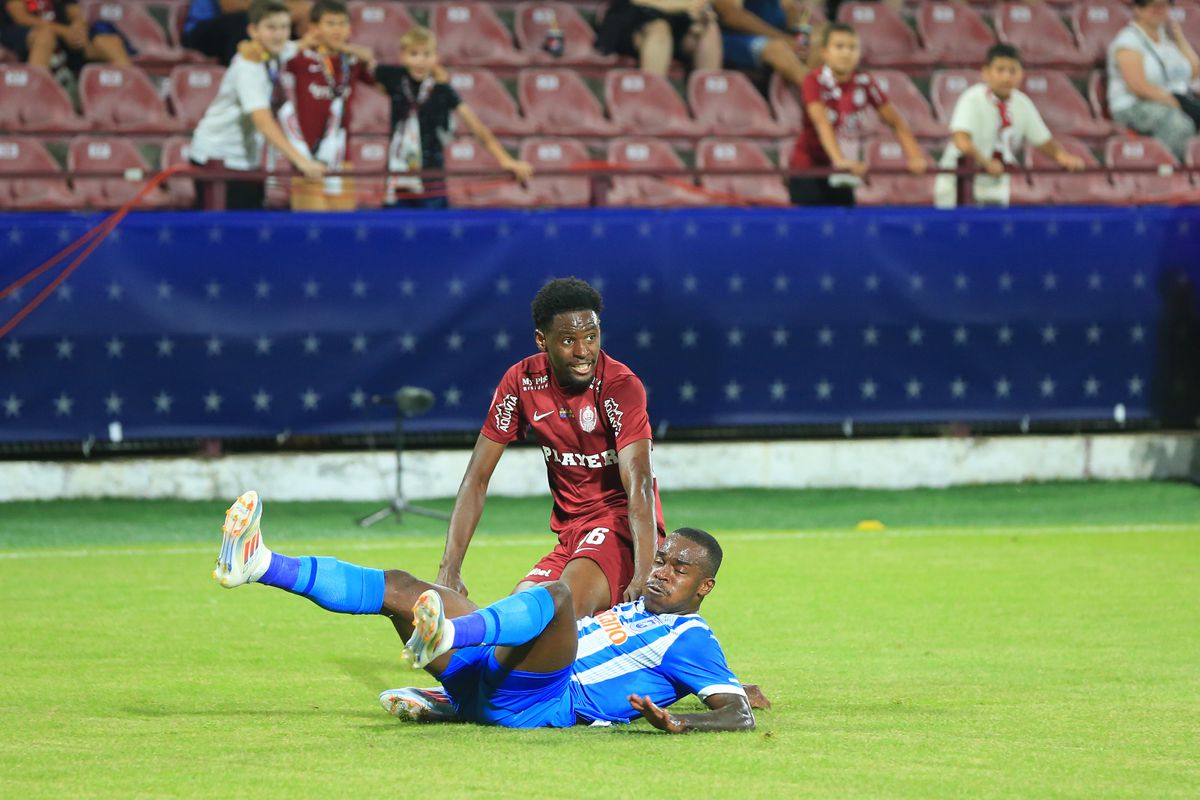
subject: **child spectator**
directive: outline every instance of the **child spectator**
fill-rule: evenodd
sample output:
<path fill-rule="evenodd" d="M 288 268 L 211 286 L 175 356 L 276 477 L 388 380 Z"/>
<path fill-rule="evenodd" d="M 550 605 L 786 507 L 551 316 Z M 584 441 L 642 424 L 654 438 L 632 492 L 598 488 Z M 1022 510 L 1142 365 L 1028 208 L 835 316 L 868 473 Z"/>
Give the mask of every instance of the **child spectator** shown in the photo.
<path fill-rule="evenodd" d="M 29 65 L 46 68 L 56 68 L 64 63 L 73 72 L 78 72 L 87 61 L 101 61 L 121 65 L 128 64 L 131 48 L 123 36 L 111 23 L 99 22 L 89 28 L 77 0 L 5 0 L 0 9 L 0 45 L 14 53 Z"/>
<path fill-rule="evenodd" d="M 716 70 L 722 67 L 722 48 L 721 35 L 709 0 L 611 0 L 598 27 L 596 47 L 602 52 L 638 57 L 640 70 L 666 77 L 674 57 L 687 57 L 695 69 Z"/>
<path fill-rule="evenodd" d="M 792 168 L 831 166 L 851 173 L 823 178 L 793 177 L 788 181 L 792 202 L 798 205 L 854 206 L 854 187 L 866 172 L 865 164 L 844 154 L 841 141 L 860 138 L 865 133 L 868 107 L 874 108 L 885 124 L 892 128 L 905 154 L 908 168 L 914 174 L 922 174 L 926 168 L 925 156 L 902 116 L 892 104 L 871 75 L 857 70 L 861 55 L 858 35 L 852 27 L 837 22 L 826 27 L 822 37 L 821 54 L 824 66 L 809 73 L 802 83 L 804 127 L 795 144 L 790 163 Z"/>
<path fill-rule="evenodd" d="M 191 159 L 195 164 L 232 170 L 256 170 L 260 168 L 264 139 L 284 154 L 307 178 L 320 178 L 325 172 L 325 166 L 299 152 L 288 140 L 276 120 L 275 113 L 287 99 L 281 81 L 282 61 L 296 49 L 288 40 L 290 29 L 290 13 L 282 0 L 254 0 L 249 9 L 248 35 L 263 49 L 264 60 L 251 60 L 239 55 L 235 56 L 224 76 L 217 95 L 194 131 L 190 153 Z M 230 209 L 262 208 L 265 189 L 261 180 L 227 182 L 226 207 Z M 204 181 L 198 199 L 211 200 L 213 184 Z"/>
<path fill-rule="evenodd" d="M 1064 149 L 1051 135 L 1032 100 L 1017 88 L 1023 80 L 1023 69 L 1018 50 L 1014 46 L 1002 43 L 991 46 L 986 55 L 986 62 L 981 71 L 983 82 L 972 86 L 962 93 L 956 103 L 950 122 L 952 138 L 940 161 L 942 168 L 957 168 L 963 155 L 970 158 L 988 174 L 974 177 L 973 190 L 976 205 L 1009 205 L 1011 181 L 1006 169 L 1017 166 L 1025 139 L 1067 170 L 1078 170 L 1084 167 L 1082 159 Z M 935 185 L 935 204 L 940 208 L 953 208 L 957 203 L 956 176 L 943 173 L 937 177 Z"/>
<path fill-rule="evenodd" d="M 441 186 L 425 186 L 419 177 L 398 177 L 394 174 L 444 168 L 444 147 L 452 135 L 452 113 L 456 110 L 471 132 L 497 160 L 501 167 L 523 182 L 533 173 L 529 163 L 512 158 L 450 85 L 446 73 L 438 65 L 435 35 L 428 28 L 416 26 L 405 33 L 401 40 L 401 66 L 379 65 L 374 77 L 391 98 L 392 133 L 388 149 L 388 170 L 387 205 L 422 208 L 444 208 L 448 206 L 445 196 L 405 198 L 405 194 L 433 194 L 442 190 Z"/>

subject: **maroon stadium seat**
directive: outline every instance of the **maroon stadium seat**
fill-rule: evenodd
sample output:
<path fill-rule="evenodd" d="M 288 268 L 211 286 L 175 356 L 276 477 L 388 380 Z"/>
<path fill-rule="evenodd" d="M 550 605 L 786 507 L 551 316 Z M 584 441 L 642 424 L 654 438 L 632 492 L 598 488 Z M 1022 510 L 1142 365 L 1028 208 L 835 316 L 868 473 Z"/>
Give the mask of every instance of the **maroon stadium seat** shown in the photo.
<path fill-rule="evenodd" d="M 600 103 L 576 72 L 569 70 L 530 68 L 521 71 L 518 78 L 518 96 L 527 118 L 533 121 L 541 133 L 548 135 L 579 135 L 605 137 L 616 135 L 620 129 L 606 118 Z"/>
<path fill-rule="evenodd" d="M 1113 181 L 1129 203 L 1174 203 L 1195 202 L 1196 194 L 1192 189 L 1186 175 L 1175 172 L 1171 174 L 1140 173 L 1136 174 L 1114 174 Z M 1119 136 L 1109 140 L 1105 147 L 1105 162 L 1111 168 L 1157 166 L 1170 169 L 1178 167 L 1178 162 L 1162 143 L 1152 138 L 1130 138 Z"/>
<path fill-rule="evenodd" d="M 401 49 L 400 38 L 417 23 L 401 3 L 378 0 L 352 0 L 349 5 L 353 43 L 371 48 L 380 63 L 398 63 Z"/>
<path fill-rule="evenodd" d="M 189 164 L 190 141 L 187 137 L 179 136 L 173 136 L 165 140 L 162 144 L 160 155 L 160 168 L 164 170 L 178 164 Z M 170 198 L 170 203 L 173 207 L 184 208 L 191 208 L 194 203 L 196 194 L 194 181 L 190 178 L 184 177 L 172 177 L 166 181 L 167 192 Z"/>
<path fill-rule="evenodd" d="M 0 45 L 0 63 L 10 63 L 18 60 L 15 55 Z"/>
<path fill-rule="evenodd" d="M 173 68 L 168 79 L 168 97 L 175 115 L 187 129 L 194 129 L 217 94 L 225 71 L 223 67 L 212 65 L 180 65 Z"/>
<path fill-rule="evenodd" d="M 540 171 L 559 171 L 592 161 L 581 141 L 568 139 L 530 138 L 523 141 L 519 157 L 533 165 L 536 174 Z M 591 202 L 591 181 L 585 177 L 532 177 L 527 188 L 531 204 L 541 206 L 564 207 L 580 207 L 589 206 Z"/>
<path fill-rule="evenodd" d="M 687 176 L 676 176 L 665 179 L 647 176 L 613 177 L 613 184 L 605 203 L 610 206 L 633 206 L 656 207 L 705 205 L 709 202 L 699 191 L 690 191 L 683 186 L 693 184 Z M 684 165 L 673 149 L 664 141 L 650 138 L 624 137 L 609 142 L 607 154 L 609 163 L 615 167 L 633 173 L 683 169 Z"/>
<path fill-rule="evenodd" d="M 856 202 L 861 205 L 901 205 L 934 206 L 934 175 L 872 175 L 868 172 L 868 183 L 856 190 Z M 891 138 L 876 138 L 867 143 L 862 158 L 869 168 L 907 169 L 907 159 L 899 143 Z M 926 161 L 930 169 L 936 168 L 933 161 L 925 152 Z"/>
<path fill-rule="evenodd" d="M 870 2 L 850 2 L 839 5 L 838 16 L 839 21 L 853 26 L 860 36 L 863 62 L 873 67 L 927 67 L 936 62 L 921 46 L 916 35 L 895 9 L 880 3 Z"/>
<path fill-rule="evenodd" d="M 689 103 L 697 120 L 703 129 L 716 135 L 764 137 L 778 138 L 789 132 L 773 119 L 766 101 L 743 73 L 728 70 L 714 71 L 697 70 L 690 75 L 687 86 Z"/>
<path fill-rule="evenodd" d="M 905 119 L 915 136 L 922 138 L 944 140 L 949 134 L 948 129 L 934 118 L 927 102 L 908 74 L 895 70 L 873 70 L 872 74 L 882 90 L 888 95 L 890 101 Z M 872 114 L 874 127 L 883 127 L 877 116 Z"/>
<path fill-rule="evenodd" d="M 451 85 L 484 123 L 498 136 L 524 136 L 535 132 L 535 125 L 521 115 L 515 101 L 493 73 L 484 68 L 454 68 L 450 76 Z"/>
<path fill-rule="evenodd" d="M 107 22 L 115 26 L 138 52 L 132 58 L 134 63 L 144 66 L 155 64 L 172 64 L 192 60 L 191 56 L 169 42 L 166 32 L 150 14 L 144 4 L 120 0 L 101 0 L 82 4 L 87 23 Z"/>
<path fill-rule="evenodd" d="M 27 210 L 64 210 L 82 207 L 84 203 L 72 190 L 63 177 L 50 178 L 6 178 L 0 181 L 0 208 Z M 19 171 L 43 170 L 61 175 L 61 168 L 39 139 L 22 136 L 0 136 L 0 176 Z"/>
<path fill-rule="evenodd" d="M 1196 136 L 1189 140 L 1185 156 L 1185 164 L 1189 167 L 1196 168 L 1200 168 L 1200 136 Z M 1200 186 L 1200 174 L 1193 173 L 1193 182 Z"/>
<path fill-rule="evenodd" d="M 447 178 L 448 199 L 451 205 L 458 208 L 501 207 L 525 206 L 530 204 L 528 196 L 515 181 L 506 181 L 498 177 Z M 448 174 L 477 171 L 499 170 L 498 161 L 475 139 L 461 138 L 450 143 L 445 150 L 445 168 Z"/>
<path fill-rule="evenodd" d="M 480 2 L 451 2 L 435 3 L 430 15 L 431 26 L 438 39 L 438 50 L 442 61 L 449 65 L 489 65 L 520 66 L 528 63 L 528 58 L 515 49 L 509 32 L 490 5 Z"/>
<path fill-rule="evenodd" d="M 1187 40 L 1195 47 L 1200 45 L 1200 3 L 1183 0 L 1176 0 L 1175 4 L 1169 10 L 1170 17 L 1179 22 Z"/>
<path fill-rule="evenodd" d="M 726 198 L 714 198 L 715 203 L 734 205 L 750 204 L 789 205 L 789 197 L 779 176 L 761 175 L 704 175 L 700 181 L 702 187 Z M 711 138 L 700 141 L 696 150 L 696 166 L 702 169 L 726 170 L 740 168 L 765 169 L 776 169 L 774 165 L 755 141 L 744 139 L 726 139 Z"/>
<path fill-rule="evenodd" d="M 1034 187 L 1042 187 L 1049 201 L 1058 204 L 1093 205 L 1110 205 L 1128 202 L 1112 183 L 1107 175 L 1098 173 L 1080 175 L 1062 171 L 1053 160 L 1034 147 L 1029 147 L 1026 152 L 1025 163 L 1030 168 L 1057 168 L 1061 171 L 1050 174 L 1031 175 Z M 1086 144 L 1080 140 L 1069 136 L 1058 136 L 1057 141 L 1068 151 L 1082 158 L 1086 167 L 1099 167 L 1100 163 Z"/>
<path fill-rule="evenodd" d="M 361 86 L 355 88 L 351 95 L 350 104 L 351 111 L 350 122 L 350 133 L 374 135 L 391 135 L 391 106 L 389 98 L 377 90 Z"/>
<path fill-rule="evenodd" d="M 932 59 L 945 66 L 965 66 L 976 67 L 983 64 L 987 49 L 995 42 L 994 34 L 975 10 L 963 4 L 941 2 L 924 2 L 919 5 L 916 18 L 917 28 Z"/>
<path fill-rule="evenodd" d="M 580 15 L 575 6 L 564 2 L 525 2 L 517 6 L 514 21 L 515 38 L 520 50 L 535 64 L 561 64 L 565 66 L 601 66 L 614 65 L 618 62 L 616 56 L 598 53 L 595 49 L 595 32 Z M 564 37 L 562 57 L 555 57 L 543 49 L 546 33 L 550 28 L 552 22 L 556 22 Z"/>
<path fill-rule="evenodd" d="M 87 64 L 81 72 L 79 82 L 80 98 L 85 118 L 91 120 L 97 128 L 103 131 L 145 133 L 173 133 L 181 131 L 183 126 L 167 112 L 165 101 L 161 98 L 145 73 L 135 66 L 124 67 L 98 64 Z"/>
<path fill-rule="evenodd" d="M 1106 121 L 1094 118 L 1086 101 L 1065 74 L 1055 71 L 1030 71 L 1025 74 L 1022 90 L 1033 100 L 1048 128 L 1056 135 L 1062 134 L 1089 139 L 1105 138 L 1114 132 L 1113 126 Z"/>
<path fill-rule="evenodd" d="M 966 89 L 982 80 L 979 72 L 975 70 L 963 69 L 949 69 L 935 72 L 931 77 L 930 92 L 933 107 L 939 120 L 948 125 L 959 97 Z"/>
<path fill-rule="evenodd" d="M 388 140 L 383 137 L 361 137 L 351 137 L 347 159 L 352 170 L 359 171 L 375 171 L 380 173 L 379 177 L 358 177 L 354 178 L 358 206 L 364 208 L 378 208 L 382 205 L 385 194 L 385 179 L 382 174 L 387 171 L 387 156 Z"/>
<path fill-rule="evenodd" d="M 665 77 L 646 73 L 635 69 L 612 69 L 605 74 L 604 95 L 612 120 L 625 134 L 664 136 L 700 136 L 704 131 L 690 116 L 683 100 Z"/>
<path fill-rule="evenodd" d="M 1126 25 L 1132 17 L 1130 7 L 1119 0 L 1083 0 L 1072 10 L 1071 19 L 1081 51 L 1090 57 L 1094 63 L 1105 62 L 1108 46 L 1120 29 Z"/>
<path fill-rule="evenodd" d="M 1083 52 L 1076 46 L 1071 34 L 1054 9 L 1044 4 L 1029 4 L 1018 2 L 1006 2 L 1001 5 L 994 18 L 997 32 L 1001 40 L 1014 45 L 1019 49 L 1024 63 L 1028 66 L 1058 66 L 1070 68 L 1082 68 L 1090 66 L 1092 62 L 1091 54 Z"/>
<path fill-rule="evenodd" d="M 1107 104 L 1107 80 L 1104 71 L 1096 70 L 1088 75 L 1088 100 L 1091 111 L 1097 118 L 1112 121 Z"/>
<path fill-rule="evenodd" d="M 142 188 L 141 180 L 126 180 L 122 178 L 88 178 L 80 177 L 93 173 L 136 170 L 147 178 L 154 176 L 146 162 L 129 139 L 110 137 L 82 136 L 72 140 L 68 152 L 68 168 L 74 179 L 76 193 L 82 197 L 89 206 L 107 209 L 116 208 L 131 200 Z M 170 205 L 171 197 L 160 187 L 145 197 L 139 204 L 139 208 L 158 208 Z"/>
<path fill-rule="evenodd" d="M 21 65 L 0 65 L 0 94 L 4 98 L 0 105 L 0 128 L 16 132 L 30 131 L 47 132 L 77 132 L 91 129 L 91 124 L 76 114 L 66 92 L 46 69 Z"/>
<path fill-rule="evenodd" d="M 782 78 L 779 74 L 773 72 L 769 82 L 768 95 L 771 107 L 777 120 L 787 129 L 798 132 L 803 126 L 803 115 L 799 90 L 791 83 Z"/>

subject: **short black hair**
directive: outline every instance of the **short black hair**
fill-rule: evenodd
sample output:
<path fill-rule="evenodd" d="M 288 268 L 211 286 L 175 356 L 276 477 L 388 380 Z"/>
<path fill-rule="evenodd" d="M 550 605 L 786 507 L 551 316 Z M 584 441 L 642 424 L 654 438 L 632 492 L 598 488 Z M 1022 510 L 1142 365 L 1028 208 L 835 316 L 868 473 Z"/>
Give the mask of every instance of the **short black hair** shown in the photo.
<path fill-rule="evenodd" d="M 699 529 L 685 527 L 676 529 L 672 534 L 680 536 L 701 546 L 705 552 L 705 565 L 708 577 L 715 578 L 723 560 L 723 551 L 716 539 L 706 531 Z"/>
<path fill-rule="evenodd" d="M 574 277 L 554 279 L 546 283 L 535 296 L 531 305 L 533 321 L 538 331 L 546 332 L 557 314 L 567 312 L 587 310 L 593 311 L 598 315 L 602 310 L 603 305 L 600 293 L 585 281 Z"/>
<path fill-rule="evenodd" d="M 858 34 L 856 30 L 848 24 L 840 22 L 833 22 L 826 26 L 822 35 L 821 42 L 822 47 L 827 47 L 831 37 L 834 33 L 845 33 L 853 36 L 857 38 Z"/>
<path fill-rule="evenodd" d="M 317 0 L 313 3 L 310 13 L 310 22 L 317 23 L 325 14 L 345 16 L 349 18 L 349 11 L 347 5 L 340 0 Z"/>
<path fill-rule="evenodd" d="M 1006 58 L 1014 60 L 1021 64 L 1022 62 L 1019 50 L 1013 45 L 1005 43 L 998 43 L 991 46 L 986 52 L 985 65 L 990 65 L 995 59 L 1002 58 Z"/>
<path fill-rule="evenodd" d="M 267 17 L 280 13 L 286 14 L 290 17 L 291 13 L 287 5 L 281 0 L 253 0 L 248 10 L 248 20 L 250 24 L 257 24 Z"/>

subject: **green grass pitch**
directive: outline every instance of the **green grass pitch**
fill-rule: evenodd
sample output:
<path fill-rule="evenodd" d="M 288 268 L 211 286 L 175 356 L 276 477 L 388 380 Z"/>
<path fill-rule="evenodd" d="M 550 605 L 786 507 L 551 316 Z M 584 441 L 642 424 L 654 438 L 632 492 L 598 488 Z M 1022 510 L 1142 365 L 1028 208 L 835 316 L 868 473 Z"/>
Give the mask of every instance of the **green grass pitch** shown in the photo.
<path fill-rule="evenodd" d="M 103 501 L 0 504 L 0 795 L 7 797 L 362 797 L 498 798 L 1019 797 L 1197 797 L 1200 771 L 1200 490 L 1186 485 L 1136 483 L 980 487 L 938 491 L 731 491 L 664 494 L 669 524 L 707 527 L 724 542 L 726 563 L 704 610 L 740 678 L 761 683 L 775 704 L 752 733 L 668 737 L 639 722 L 623 728 L 520 731 L 398 723 L 379 708 L 376 695 L 385 688 L 429 681 L 399 668 L 400 643 L 386 620 L 332 615 L 300 598 L 254 585 L 227 592 L 210 579 L 224 507 L 221 503 Z M 321 554 L 433 576 L 444 536 L 439 524 L 413 518 L 363 531 L 352 523 L 373 504 L 277 503 L 265 496 L 264 534 L 269 547 L 290 554 Z M 553 543 L 546 530 L 548 499 L 491 499 L 464 573 L 476 600 L 498 598 Z M 883 532 L 856 532 L 861 519 L 881 519 Z"/>

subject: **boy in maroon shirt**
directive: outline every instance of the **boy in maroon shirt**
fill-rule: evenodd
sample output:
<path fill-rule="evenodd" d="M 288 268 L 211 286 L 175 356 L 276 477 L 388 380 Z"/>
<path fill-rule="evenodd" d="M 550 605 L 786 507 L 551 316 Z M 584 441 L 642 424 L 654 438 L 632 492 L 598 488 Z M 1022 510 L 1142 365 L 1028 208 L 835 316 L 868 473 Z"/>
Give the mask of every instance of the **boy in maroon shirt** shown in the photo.
<path fill-rule="evenodd" d="M 854 187 L 866 172 L 866 164 L 844 154 L 840 140 L 861 137 L 866 129 L 868 107 L 875 109 L 885 124 L 892 128 L 905 154 L 909 171 L 920 175 L 927 169 L 925 156 L 903 118 L 871 75 L 857 70 L 861 55 L 858 35 L 851 26 L 835 22 L 825 29 L 822 40 L 823 66 L 808 73 L 802 84 L 804 127 L 795 144 L 790 163 L 791 168 L 831 166 L 849 173 L 825 178 L 791 177 L 789 186 L 792 202 L 798 205 L 821 205 L 854 206 Z"/>

